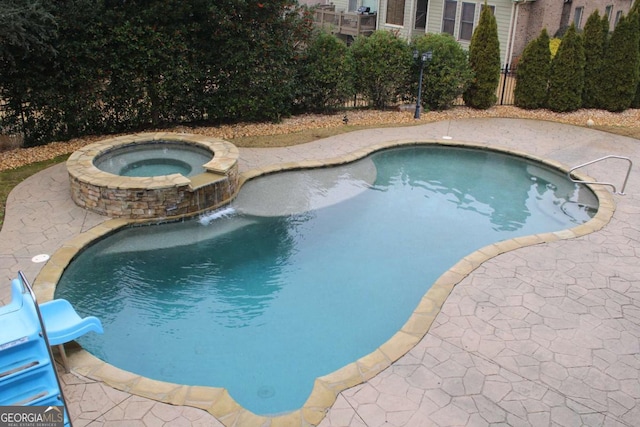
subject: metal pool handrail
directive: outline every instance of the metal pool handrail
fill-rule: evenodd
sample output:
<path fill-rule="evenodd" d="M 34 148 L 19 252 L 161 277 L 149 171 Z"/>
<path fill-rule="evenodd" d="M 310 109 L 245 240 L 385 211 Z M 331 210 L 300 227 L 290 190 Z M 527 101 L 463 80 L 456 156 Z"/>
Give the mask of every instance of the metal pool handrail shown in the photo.
<path fill-rule="evenodd" d="M 604 185 L 612 187 L 614 194 L 625 195 L 624 191 L 631 171 L 632 165 L 633 164 L 631 159 L 627 157 L 615 155 L 608 155 L 576 166 L 570 169 L 567 173 L 567 175 L 572 182 L 586 184 Z M 616 186 L 612 183 L 595 181 L 587 181 L 574 179 L 572 176 L 572 172 L 575 170 L 610 158 L 613 158 L 625 160 L 629 162 L 626 175 L 620 192 L 617 192 Z"/>

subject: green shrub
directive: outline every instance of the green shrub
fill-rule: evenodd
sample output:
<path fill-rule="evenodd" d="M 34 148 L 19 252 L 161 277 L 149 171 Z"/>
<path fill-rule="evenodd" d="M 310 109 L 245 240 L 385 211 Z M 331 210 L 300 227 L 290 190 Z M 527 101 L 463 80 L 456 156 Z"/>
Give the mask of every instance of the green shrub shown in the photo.
<path fill-rule="evenodd" d="M 7 105 L 0 120 L 5 131 L 23 134 L 28 146 L 85 135 L 135 131 L 183 123 L 276 120 L 291 113 L 296 90 L 297 60 L 300 46 L 306 46 L 312 26 L 308 13 L 293 0 L 275 0 L 257 3 L 240 0 L 145 1 L 141 0 L 115 1 L 70 0 L 62 2 L 45 2 L 52 9 L 47 11 L 55 20 L 55 31 L 42 31 L 43 36 L 21 46 L 29 46 L 13 62 L 0 61 L 0 90 Z M 32 50 L 45 42 L 55 54 L 44 55 L 42 49 Z M 0 38 L 0 51 L 8 46 L 4 39 Z M 48 19 L 38 19 L 37 25 L 48 23 Z"/>
<path fill-rule="evenodd" d="M 637 13 L 630 13 L 627 17 L 623 16 L 618 23 L 611 36 L 608 48 L 605 53 L 602 86 L 602 108 L 615 112 L 627 109 L 631 106 L 637 92 L 639 72 L 639 64 L 640 58 L 638 49 L 640 36 Z"/>
<path fill-rule="evenodd" d="M 454 103 L 464 92 L 469 85 L 473 77 L 473 73 L 468 62 L 467 54 L 457 41 L 450 34 L 439 34 L 429 33 L 415 38 L 411 44 L 411 49 L 420 52 L 432 51 L 432 60 L 425 65 L 423 78 L 422 97 L 423 105 L 430 110 L 444 110 L 452 107 Z M 415 62 L 409 77 L 409 93 L 413 94 L 417 93 L 418 68 L 419 64 Z"/>
<path fill-rule="evenodd" d="M 582 97 L 582 105 L 586 108 L 598 108 L 601 104 L 602 92 L 602 80 L 610 77 L 603 74 L 604 58 L 608 34 L 608 19 L 600 17 L 598 10 L 595 10 L 589 17 L 584 27 L 583 35 L 585 55 L 584 86 Z"/>
<path fill-rule="evenodd" d="M 565 34 L 556 56 L 552 61 L 549 82 L 548 100 L 547 103 L 549 109 L 558 112 L 563 112 L 574 111 L 580 108 L 582 104 L 582 93 L 584 85 L 584 70 L 585 56 L 582 38 L 576 31 L 574 25 L 571 25 Z"/>
<path fill-rule="evenodd" d="M 525 48 L 518 64 L 516 85 L 514 91 L 514 102 L 517 107 L 528 109 L 533 109 L 544 108 L 546 105 L 551 56 L 550 55 L 550 48 L 549 37 L 546 29 L 543 29 L 538 37 L 530 42 Z"/>
<path fill-rule="evenodd" d="M 500 51 L 496 19 L 485 1 L 484 7 L 482 9 L 478 25 L 474 31 L 472 37 L 469 50 L 469 59 L 470 65 L 475 74 L 475 77 L 468 89 L 465 91 L 463 97 L 466 104 L 473 108 L 486 109 L 496 104 L 497 98 L 496 92 L 500 79 Z"/>
<path fill-rule="evenodd" d="M 354 61 L 355 85 L 356 90 L 364 95 L 373 107 L 381 109 L 395 103 L 404 94 L 405 84 L 411 65 L 411 51 L 407 43 L 397 35 L 389 31 L 377 30 L 370 37 L 358 36 L 349 49 Z"/>
<path fill-rule="evenodd" d="M 347 45 L 333 35 L 321 31 L 314 34 L 298 63 L 298 70 L 297 86 L 299 90 L 296 101 L 300 110 L 305 111 L 313 111 L 326 112 L 341 108 L 354 93 L 352 75 L 353 77 L 352 62 Z"/>

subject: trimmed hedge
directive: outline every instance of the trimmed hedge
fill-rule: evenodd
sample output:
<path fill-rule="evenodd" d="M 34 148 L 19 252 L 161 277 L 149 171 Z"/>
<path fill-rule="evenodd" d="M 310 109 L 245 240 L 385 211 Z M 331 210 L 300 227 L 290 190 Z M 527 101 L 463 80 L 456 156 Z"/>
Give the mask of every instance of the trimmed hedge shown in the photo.
<path fill-rule="evenodd" d="M 53 3 L 57 37 L 51 41 L 57 55 L 29 55 L 22 57 L 14 64 L 0 63 L 0 82 L 3 98 L 7 103 L 2 123 L 4 133 L 23 133 L 28 146 L 85 135 L 135 131 L 184 123 L 277 120 L 291 113 L 295 95 L 296 61 L 302 47 L 307 44 L 313 24 L 308 14 L 293 0 L 274 0 L 260 3 L 237 0 L 216 1 L 208 0 L 147 2 L 143 0 L 108 0 L 101 2 L 86 0 L 73 0 Z"/>
<path fill-rule="evenodd" d="M 354 63 L 355 87 L 359 93 L 364 95 L 372 106 L 379 109 L 383 109 L 394 103 L 399 99 L 405 96 L 405 83 L 409 75 L 412 58 L 412 53 L 407 43 L 396 34 L 388 31 L 378 30 L 368 37 L 358 36 L 350 48 Z"/>
<path fill-rule="evenodd" d="M 415 38 L 411 44 L 411 49 L 420 52 L 432 51 L 432 60 L 425 65 L 423 78 L 422 97 L 423 105 L 429 110 L 442 110 L 451 108 L 456 100 L 462 95 L 471 82 L 474 75 L 468 62 L 467 53 L 450 34 L 437 34 L 429 33 Z M 417 78 L 419 70 L 419 64 L 415 61 L 409 79 L 409 93 L 413 94 L 417 93 Z"/>
<path fill-rule="evenodd" d="M 298 61 L 298 74 L 296 84 L 298 92 L 296 98 L 296 108 L 300 111 L 328 112 L 342 108 L 345 104 L 355 93 L 353 85 L 353 61 L 347 45 L 334 36 L 322 31 L 315 33 L 311 40 Z"/>

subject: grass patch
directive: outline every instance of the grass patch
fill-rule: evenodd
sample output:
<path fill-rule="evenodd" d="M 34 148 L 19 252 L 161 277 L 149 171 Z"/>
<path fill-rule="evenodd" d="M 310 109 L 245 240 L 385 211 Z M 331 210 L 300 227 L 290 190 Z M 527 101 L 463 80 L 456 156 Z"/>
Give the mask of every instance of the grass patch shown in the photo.
<path fill-rule="evenodd" d="M 0 229 L 2 228 L 4 220 L 7 198 L 12 189 L 20 183 L 32 175 L 53 165 L 65 161 L 70 155 L 62 155 L 50 160 L 34 163 L 17 168 L 0 172 Z"/>

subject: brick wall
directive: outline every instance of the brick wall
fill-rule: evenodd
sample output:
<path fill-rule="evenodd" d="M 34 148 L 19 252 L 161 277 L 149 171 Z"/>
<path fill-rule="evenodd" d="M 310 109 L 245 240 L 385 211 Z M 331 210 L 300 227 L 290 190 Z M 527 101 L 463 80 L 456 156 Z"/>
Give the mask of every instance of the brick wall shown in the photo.
<path fill-rule="evenodd" d="M 517 5 L 518 14 L 513 49 L 511 57 L 511 63 L 520 56 L 527 43 L 537 37 L 543 28 L 547 28 L 550 38 L 554 36 L 562 26 L 567 26 L 574 22 L 576 8 L 583 8 L 580 28 L 583 28 L 588 18 L 595 10 L 599 10 L 600 16 L 604 15 L 607 6 L 611 6 L 610 30 L 613 31 L 616 14 L 620 11 L 626 15 L 629 11 L 632 4 L 631 0 L 574 0 L 567 2 L 560 0 L 538 0 L 522 2 Z"/>

